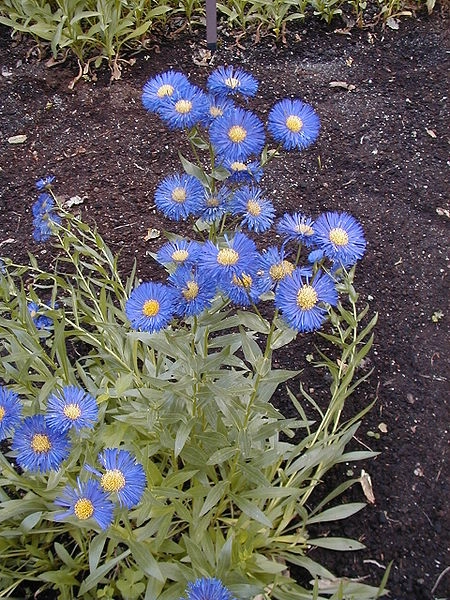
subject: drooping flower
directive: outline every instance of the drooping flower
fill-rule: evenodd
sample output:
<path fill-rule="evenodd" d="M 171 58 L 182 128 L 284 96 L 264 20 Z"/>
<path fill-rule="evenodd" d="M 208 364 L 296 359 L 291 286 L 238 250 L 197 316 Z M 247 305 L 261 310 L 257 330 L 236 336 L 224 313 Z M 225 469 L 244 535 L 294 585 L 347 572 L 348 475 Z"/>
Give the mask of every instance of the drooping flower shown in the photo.
<path fill-rule="evenodd" d="M 231 204 L 233 214 L 243 216 L 241 225 L 247 226 L 248 229 L 257 233 L 263 232 L 269 229 L 273 222 L 275 215 L 275 211 L 272 202 L 266 198 L 262 189 L 255 185 L 247 185 L 238 189 L 234 195 Z"/>
<path fill-rule="evenodd" d="M 174 287 L 177 293 L 175 304 L 175 314 L 181 317 L 189 317 L 198 315 L 211 305 L 216 293 L 216 282 L 208 276 L 207 272 L 198 272 L 198 270 L 192 270 L 185 268 L 181 268 L 169 277 L 169 280 Z"/>
<path fill-rule="evenodd" d="M 245 162 L 250 156 L 259 154 L 264 147 L 265 139 L 264 125 L 260 120 L 253 112 L 237 107 L 234 111 L 224 114 L 224 116 L 217 119 L 211 124 L 209 132 L 210 141 L 214 148 L 220 160 L 225 160 Z"/>
<path fill-rule="evenodd" d="M 283 279 L 291 275 L 295 269 L 295 265 L 291 261 L 287 260 L 287 254 L 283 249 L 281 250 L 274 246 L 270 246 L 261 253 L 259 263 L 259 268 L 266 277 L 268 278 L 272 285 L 276 285 Z"/>
<path fill-rule="evenodd" d="M 142 101 L 144 108 L 151 112 L 159 112 L 159 110 L 176 91 L 179 91 L 190 83 L 187 77 L 182 73 L 171 70 L 157 75 L 149 79 L 145 84 L 143 88 Z"/>
<path fill-rule="evenodd" d="M 202 578 L 188 584 L 186 591 L 186 597 L 179 600 L 236 600 L 231 593 L 218 578 Z"/>
<path fill-rule="evenodd" d="M 203 250 L 198 260 L 199 269 L 206 272 L 214 280 L 221 283 L 226 280 L 231 280 L 233 275 L 240 276 L 241 273 L 249 272 L 254 266 L 258 256 L 256 248 L 255 242 L 241 232 L 237 232 L 232 239 L 227 239 L 219 246 L 210 241 L 205 242 L 203 246 Z"/>
<path fill-rule="evenodd" d="M 190 129 L 205 118 L 208 113 L 209 107 L 209 102 L 207 97 L 201 89 L 191 84 L 187 84 L 179 90 L 175 90 L 169 99 L 160 106 L 158 113 L 170 129 Z"/>
<path fill-rule="evenodd" d="M 264 171 L 259 161 L 255 160 L 239 161 L 224 160 L 221 165 L 230 172 L 230 175 L 226 182 L 235 183 L 258 183 L 262 178 Z"/>
<path fill-rule="evenodd" d="M 194 264 L 201 251 L 201 244 L 193 240 L 181 239 L 168 242 L 162 246 L 157 253 L 156 260 L 161 264 L 167 266 L 173 266 L 177 267 L 184 266 L 190 266 Z"/>
<path fill-rule="evenodd" d="M 17 394 L 11 390 L 3 386 L 0 386 L 0 441 L 8 437 L 21 422 L 22 405 Z"/>
<path fill-rule="evenodd" d="M 47 330 L 52 328 L 53 324 L 53 319 L 49 317 L 44 313 L 43 313 L 41 308 L 36 302 L 32 301 L 27 306 L 28 310 L 37 329 L 42 330 Z"/>
<path fill-rule="evenodd" d="M 126 304 L 125 311 L 133 329 L 139 330 L 151 333 L 159 331 L 168 325 L 172 318 L 174 313 L 174 309 L 175 295 L 173 289 L 166 285 L 160 283 L 148 282 L 144 282 L 136 287 L 132 292 Z"/>
<path fill-rule="evenodd" d="M 207 88 L 212 94 L 223 95 L 240 94 L 248 97 L 252 97 L 256 94 L 258 87 L 258 81 L 250 74 L 238 67 L 228 66 L 221 66 L 212 72 L 207 81 Z"/>
<path fill-rule="evenodd" d="M 311 218 L 300 213 L 289 214 L 285 213 L 283 217 L 278 222 L 276 228 L 277 232 L 281 234 L 286 241 L 292 240 L 299 243 L 303 243 L 307 246 L 311 246 L 315 240 L 314 235 L 315 233 L 314 222 Z"/>
<path fill-rule="evenodd" d="M 93 479 L 83 482 L 78 478 L 76 487 L 66 486 L 61 496 L 55 500 L 55 505 L 67 508 L 66 512 L 54 515 L 54 519 L 58 521 L 66 520 L 67 518 L 74 517 L 81 521 L 85 521 L 92 519 L 96 521 L 101 529 L 105 530 L 111 525 L 113 518 L 114 504 L 110 499 L 108 493 L 103 490 L 98 481 Z"/>
<path fill-rule="evenodd" d="M 85 469 L 94 474 L 100 477 L 100 485 L 103 491 L 109 494 L 116 494 L 120 505 L 129 509 L 137 505 L 140 501 L 146 485 L 146 477 L 143 467 L 129 451 L 114 448 L 109 448 L 98 454 L 98 459 L 104 470 L 104 473 L 86 464 Z"/>
<path fill-rule="evenodd" d="M 320 128 L 320 120 L 317 114 L 311 106 L 298 99 L 283 99 L 275 104 L 271 110 L 268 117 L 268 130 L 276 141 L 282 144 L 286 150 L 291 150 L 295 148 L 301 150 L 306 148 L 315 142 L 319 134 Z"/>
<path fill-rule="evenodd" d="M 21 424 L 15 431 L 12 443 L 12 450 L 17 452 L 16 460 L 21 467 L 32 472 L 46 472 L 50 470 L 57 470 L 63 461 L 69 456 L 70 444 L 66 433 L 58 432 L 50 428 L 46 422 L 44 415 L 33 415 L 35 416 L 26 417 Z"/>
<path fill-rule="evenodd" d="M 295 269 L 290 277 L 283 278 L 279 283 L 275 292 L 275 305 L 280 311 L 287 324 L 294 329 L 300 332 L 312 331 L 320 328 L 326 318 L 327 310 L 327 305 L 336 305 L 338 296 L 334 283 L 330 276 L 319 271 L 312 279 L 300 269 Z"/>
<path fill-rule="evenodd" d="M 222 116 L 228 112 L 235 109 L 235 104 L 228 98 L 224 96 L 221 96 L 210 94 L 207 95 L 208 104 L 208 108 L 206 113 L 200 122 L 206 127 L 207 127 L 216 119 Z"/>
<path fill-rule="evenodd" d="M 316 220 L 314 227 L 316 244 L 324 253 L 329 258 L 333 261 L 346 266 L 352 265 L 364 255 L 366 244 L 362 227 L 356 219 L 348 213 L 328 212 L 319 216 Z"/>
<path fill-rule="evenodd" d="M 33 219 L 33 224 L 34 228 L 33 233 L 33 238 L 38 242 L 46 242 L 52 235 L 54 226 L 60 224 L 61 220 L 60 216 L 55 211 L 55 204 L 53 198 L 45 192 L 40 194 L 37 200 L 32 207 Z"/>
<path fill-rule="evenodd" d="M 54 393 L 49 396 L 47 404 L 47 412 L 46 421 L 50 428 L 56 431 L 65 432 L 73 428 L 77 431 L 84 427 L 92 428 L 98 417 L 98 408 L 97 403 L 94 397 L 77 386 L 70 385 L 62 388 L 62 390 Z"/>
<path fill-rule="evenodd" d="M 40 179 L 36 181 L 36 187 L 38 191 L 43 191 L 41 190 L 45 189 L 51 185 L 55 179 L 55 176 L 51 175 Z"/>
<path fill-rule="evenodd" d="M 230 300 L 235 304 L 239 306 L 247 306 L 258 303 L 261 296 L 270 289 L 270 282 L 264 277 L 259 274 L 256 269 L 256 261 L 252 268 L 245 272 L 238 274 L 233 274 L 230 279 L 225 279 L 219 284 L 221 289 Z"/>
<path fill-rule="evenodd" d="M 229 200 L 231 192 L 227 186 L 221 186 L 212 193 L 207 190 L 205 190 L 202 207 L 200 213 L 201 219 L 207 223 L 212 223 L 221 218 L 226 213 L 229 211 Z"/>
<path fill-rule="evenodd" d="M 177 221 L 186 219 L 190 215 L 198 215 L 200 210 L 204 193 L 204 189 L 202 184 L 195 176 L 184 174 L 176 174 L 166 177 L 159 185 L 155 193 L 155 202 L 158 209 L 167 217 L 173 220 Z"/>

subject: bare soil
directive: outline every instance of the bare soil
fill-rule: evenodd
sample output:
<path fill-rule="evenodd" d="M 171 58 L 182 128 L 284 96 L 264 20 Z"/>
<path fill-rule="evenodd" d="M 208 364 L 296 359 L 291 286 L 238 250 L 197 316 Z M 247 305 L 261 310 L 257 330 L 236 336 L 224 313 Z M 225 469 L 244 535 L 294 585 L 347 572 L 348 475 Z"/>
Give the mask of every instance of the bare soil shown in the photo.
<path fill-rule="evenodd" d="M 164 241 L 163 237 L 146 240 L 148 229 L 174 229 L 155 211 L 153 193 L 163 176 L 179 169 L 180 136 L 168 131 L 156 116 L 147 114 L 141 106 L 141 88 L 148 78 L 171 67 L 183 71 L 195 83 L 203 86 L 209 73 L 220 64 L 240 65 L 261 81 L 257 99 L 248 104 L 264 119 L 274 102 L 284 97 L 299 97 L 314 105 L 322 120 L 319 142 L 303 153 L 289 153 L 274 163 L 262 182 L 276 203 L 277 213 L 301 211 L 314 216 L 325 210 L 349 211 L 363 224 L 369 248 L 358 269 L 356 285 L 362 296 L 380 316 L 370 362 L 375 372 L 355 397 L 348 411 L 359 410 L 374 398 L 377 403 L 360 428 L 354 446 L 381 452 L 377 458 L 362 465 L 344 465 L 331 475 L 337 483 L 363 467 L 371 476 L 376 502 L 350 520 L 338 522 L 318 533 L 349 536 L 364 541 L 365 551 L 342 553 L 312 550 L 310 554 L 340 576 L 363 577 L 374 583 L 381 579 L 384 566 L 393 561 L 389 586 L 393 600 L 450 598 L 450 572 L 440 576 L 449 564 L 449 508 L 448 427 L 449 423 L 448 342 L 449 139 L 448 76 L 449 69 L 448 18 L 440 9 L 432 15 L 400 20 L 399 28 L 348 29 L 341 21 L 328 28 L 314 23 L 290 32 L 286 44 L 276 44 L 269 36 L 255 43 L 250 35 L 237 40 L 232 34 L 220 30 L 218 51 L 208 59 L 203 30 L 163 37 L 135 56 L 134 66 L 123 64 L 122 79 L 111 83 L 106 69 L 96 79 L 82 78 L 71 90 L 68 85 L 79 70 L 74 63 L 47 68 L 30 39 L 15 43 L 6 29 L 0 27 L 0 178 L 0 255 L 26 262 L 28 249 L 46 262 L 49 248 L 33 243 L 31 206 L 36 198 L 35 181 L 48 174 L 56 175 L 56 193 L 67 198 L 78 196 L 83 202 L 76 207 L 88 221 L 94 222 L 114 251 L 120 252 L 120 267 L 125 273 L 136 259 L 138 276 L 147 280 L 157 273 L 148 252 L 156 250 Z M 303 361 L 306 347 L 300 338 L 277 359 L 282 366 L 305 367 L 306 386 L 324 395 L 327 382 Z M 364 501 L 362 489 L 353 487 L 344 499 Z M 10 144 L 9 137 L 26 134 L 25 143 Z M 281 392 L 277 402 L 287 414 L 290 409 Z M 306 574 L 292 570 L 301 582 Z M 308 347 L 313 353 L 315 340 Z"/>

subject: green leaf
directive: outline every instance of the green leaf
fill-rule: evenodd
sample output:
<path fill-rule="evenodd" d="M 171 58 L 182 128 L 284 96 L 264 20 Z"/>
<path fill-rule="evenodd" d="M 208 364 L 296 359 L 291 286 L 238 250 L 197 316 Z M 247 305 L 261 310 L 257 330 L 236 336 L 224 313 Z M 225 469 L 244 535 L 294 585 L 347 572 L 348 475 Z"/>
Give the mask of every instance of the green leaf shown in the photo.
<path fill-rule="evenodd" d="M 125 558 L 130 555 L 131 551 L 127 549 L 119 555 L 103 564 L 90 573 L 89 575 L 82 583 L 79 590 L 79 596 L 83 596 L 85 594 L 99 583 L 108 572 L 110 571 L 119 563 Z"/>
<path fill-rule="evenodd" d="M 317 538 L 309 539 L 308 542 L 311 546 L 316 546 L 324 548 L 331 550 L 344 551 L 351 551 L 363 549 L 365 548 L 365 545 L 356 540 L 338 537 L 324 537 L 322 538 Z"/>
<path fill-rule="evenodd" d="M 257 507 L 254 503 L 247 499 L 237 495 L 231 494 L 232 499 L 238 507 L 245 515 L 267 527 L 271 528 L 273 526 L 271 521 L 264 513 L 261 509 Z"/>
<path fill-rule="evenodd" d="M 366 503 L 349 503 L 339 506 L 338 506 L 325 510 L 319 514 L 307 519 L 307 526 L 314 523 L 332 521 L 341 520 L 353 515 L 361 510 L 366 507 Z"/>
<path fill-rule="evenodd" d="M 222 481 L 215 485 L 208 493 L 201 509 L 198 516 L 201 517 L 206 514 L 221 500 L 225 493 L 225 491 L 229 486 L 229 481 Z"/>

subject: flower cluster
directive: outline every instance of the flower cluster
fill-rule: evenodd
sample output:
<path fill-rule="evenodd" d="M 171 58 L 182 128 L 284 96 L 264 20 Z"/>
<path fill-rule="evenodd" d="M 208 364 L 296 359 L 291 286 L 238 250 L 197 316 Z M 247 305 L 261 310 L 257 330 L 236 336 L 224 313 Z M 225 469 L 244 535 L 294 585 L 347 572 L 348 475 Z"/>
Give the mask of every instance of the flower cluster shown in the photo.
<path fill-rule="evenodd" d="M 155 191 L 155 205 L 166 217 L 175 221 L 194 219 L 194 229 L 210 228 L 209 240 L 201 242 L 183 238 L 164 244 L 155 257 L 170 272 L 167 283 L 144 282 L 133 290 L 126 305 L 126 314 L 133 328 L 152 333 L 168 326 L 174 318 L 196 316 L 209 307 L 217 295 L 238 306 L 256 305 L 262 298 L 272 297 L 286 324 L 301 333 L 320 328 L 327 316 L 328 308 L 337 304 L 336 282 L 339 277 L 339 269 L 349 267 L 363 256 L 366 245 L 361 225 L 348 213 L 328 212 L 315 218 L 301 213 L 285 214 L 277 219 L 275 205 L 260 185 L 268 155 L 276 155 L 277 150 L 268 151 L 264 124 L 255 113 L 234 103 L 237 96 L 253 97 L 259 85 L 254 77 L 239 68 L 219 67 L 208 77 L 206 93 L 194 85 L 181 73 L 170 71 L 154 77 L 145 84 L 142 99 L 145 108 L 157 114 L 169 127 L 186 131 L 190 140 L 196 138 L 198 147 L 210 148 L 209 157 L 213 157 L 207 175 L 203 165 L 183 161 L 185 173 L 174 173 L 164 178 Z M 281 148 L 303 150 L 317 140 L 321 122 L 313 108 L 299 99 L 284 99 L 275 104 L 268 115 L 267 130 Z M 273 225 L 281 240 L 280 246 L 272 246 L 260 252 L 250 234 L 259 235 L 270 230 Z"/>
<path fill-rule="evenodd" d="M 186 597 L 179 600 L 237 600 L 232 597 L 231 593 L 218 578 L 202 578 L 189 583 L 186 592 Z"/>
<path fill-rule="evenodd" d="M 11 446 L 17 463 L 21 468 L 32 473 L 44 473 L 61 468 L 63 462 L 69 457 L 72 445 L 71 432 L 78 436 L 82 428 L 93 428 L 98 418 L 98 406 L 94 397 L 75 385 L 69 385 L 51 394 L 48 399 L 46 413 L 22 417 L 23 406 L 17 394 L 4 386 L 0 386 L 0 441 L 12 435 Z M 105 529 L 111 524 L 115 505 L 112 499 L 116 498 L 119 506 L 130 509 L 139 503 L 146 485 L 146 477 L 143 467 L 128 451 L 115 448 L 107 448 L 97 456 L 103 472 L 85 463 L 84 469 L 97 477 L 84 482 L 78 477 L 76 487 L 66 486 L 62 496 L 55 500 L 55 505 L 67 508 L 66 512 L 55 516 L 55 520 L 63 520 L 73 515 L 80 520 L 94 519 L 101 528 Z"/>
<path fill-rule="evenodd" d="M 47 191 L 43 191 L 38 197 L 32 208 L 34 230 L 33 235 L 36 242 L 46 242 L 51 236 L 53 232 L 52 227 L 61 223 L 61 218 L 57 213 L 54 199 Z M 36 185 L 38 190 L 49 189 L 54 179 L 53 175 L 38 181 Z"/>

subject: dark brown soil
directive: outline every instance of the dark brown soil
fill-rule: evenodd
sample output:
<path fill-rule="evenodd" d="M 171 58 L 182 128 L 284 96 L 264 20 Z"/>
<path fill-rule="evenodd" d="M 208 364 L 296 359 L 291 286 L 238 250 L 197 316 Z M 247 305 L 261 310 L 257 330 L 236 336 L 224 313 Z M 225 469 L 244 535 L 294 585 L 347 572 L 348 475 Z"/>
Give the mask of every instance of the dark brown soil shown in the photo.
<path fill-rule="evenodd" d="M 441 12 L 400 22 L 399 29 L 350 30 L 347 34 L 315 25 L 290 33 L 287 45 L 275 45 L 269 37 L 255 45 L 249 36 L 238 41 L 226 32 L 219 33 L 219 49 L 210 63 L 201 61 L 206 46 L 203 31 L 161 40 L 150 50 L 136 54 L 134 67 L 124 66 L 121 80 L 110 85 L 108 72 L 101 73 L 97 81 L 81 80 L 72 90 L 67 86 L 78 71 L 73 64 L 46 68 L 29 41 L 13 44 L 6 29 L 0 29 L 0 145 L 1 149 L 0 254 L 24 262 L 29 249 L 45 261 L 47 249 L 32 242 L 31 206 L 36 197 L 34 182 L 43 175 L 56 174 L 56 192 L 68 198 L 78 195 L 83 201 L 78 207 L 86 219 L 96 222 L 102 235 L 115 251 L 121 251 L 121 268 L 126 272 L 136 258 L 139 276 L 147 280 L 154 272 L 154 264 L 147 253 L 161 246 L 162 238 L 145 241 L 148 229 L 174 229 L 154 211 L 153 190 L 162 177 L 178 168 L 179 136 L 169 132 L 155 116 L 147 114 L 141 106 L 141 87 L 150 76 L 173 67 L 186 73 L 193 82 L 203 85 L 213 68 L 221 64 L 240 65 L 260 79 L 258 100 L 249 104 L 264 118 L 274 102 L 284 97 L 299 97 L 313 104 L 323 120 L 319 141 L 306 152 L 287 154 L 275 163 L 263 183 L 274 198 L 278 214 L 300 210 L 315 216 L 323 210 L 347 210 L 363 223 L 369 248 L 357 271 L 357 286 L 362 296 L 380 316 L 370 360 L 375 370 L 368 383 L 355 397 L 355 411 L 376 397 L 376 405 L 359 430 L 356 445 L 380 451 L 379 457 L 362 465 L 371 477 L 377 502 L 353 518 L 330 526 L 330 532 L 363 540 L 368 549 L 356 553 L 311 552 L 338 576 L 368 576 L 370 582 L 380 581 L 385 566 L 393 560 L 389 587 L 394 600 L 450 598 L 450 572 L 437 580 L 449 564 L 449 471 L 446 453 L 448 445 L 448 255 L 449 225 L 448 200 L 449 146 L 448 73 L 449 67 L 448 22 Z M 279 357 L 279 363 L 297 369 L 305 351 L 295 345 Z M 351 468 L 358 474 L 361 465 L 346 465 L 332 476 L 341 481 Z M 324 382 L 309 370 L 304 371 L 311 379 L 307 387 L 324 388 Z M 361 489 L 354 487 L 346 499 L 365 500 Z M 21 134 L 28 136 L 23 144 L 9 144 L 8 138 Z"/>

